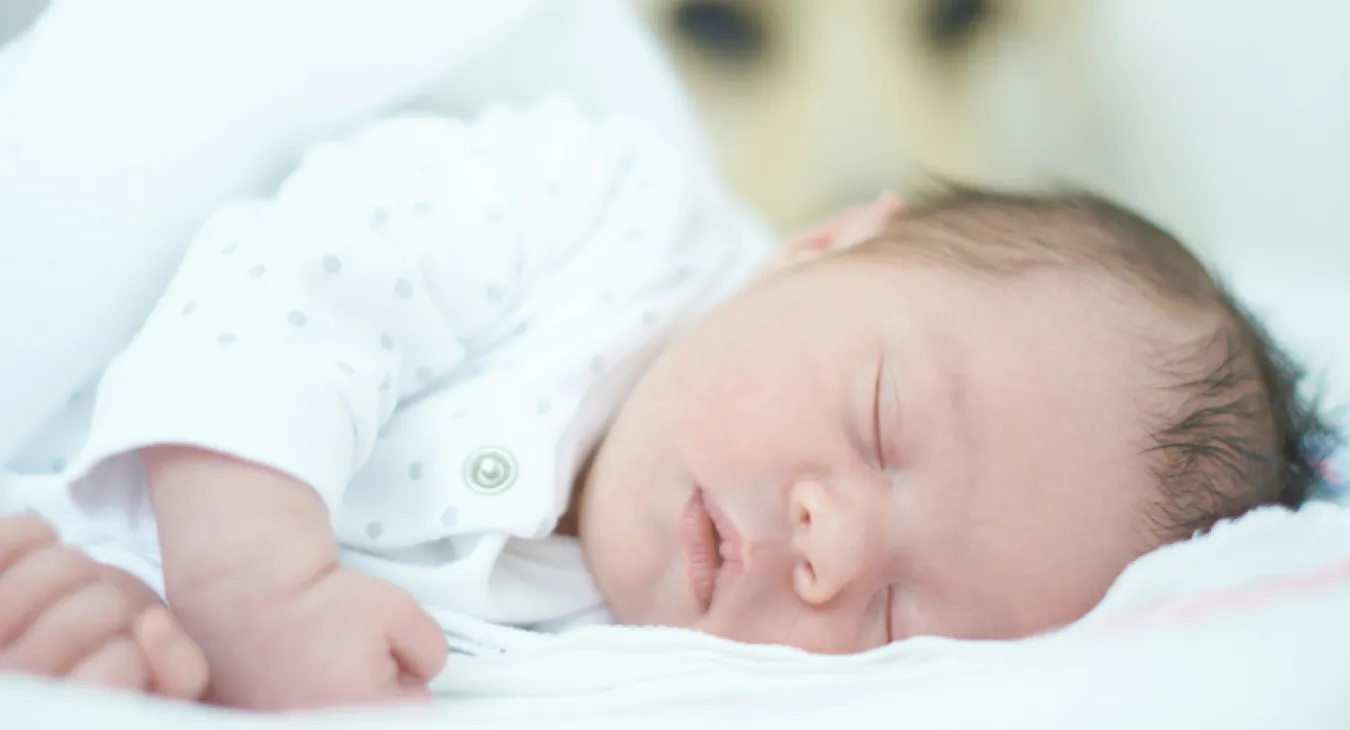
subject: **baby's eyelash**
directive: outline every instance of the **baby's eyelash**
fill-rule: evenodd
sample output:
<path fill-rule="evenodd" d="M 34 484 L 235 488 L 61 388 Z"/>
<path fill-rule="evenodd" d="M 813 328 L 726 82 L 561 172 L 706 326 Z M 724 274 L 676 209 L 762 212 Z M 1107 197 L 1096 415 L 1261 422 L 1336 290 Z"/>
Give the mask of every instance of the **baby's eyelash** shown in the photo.
<path fill-rule="evenodd" d="M 885 371 L 885 359 L 879 359 L 874 387 L 873 406 L 873 434 L 878 468 L 885 469 L 885 457 L 881 431 L 881 413 L 880 406 L 882 386 L 882 378 Z"/>
<path fill-rule="evenodd" d="M 894 616 L 896 608 L 895 603 L 895 586 L 889 585 L 886 590 L 886 594 L 884 603 L 885 621 L 885 638 L 887 645 L 896 641 L 894 627 Z"/>

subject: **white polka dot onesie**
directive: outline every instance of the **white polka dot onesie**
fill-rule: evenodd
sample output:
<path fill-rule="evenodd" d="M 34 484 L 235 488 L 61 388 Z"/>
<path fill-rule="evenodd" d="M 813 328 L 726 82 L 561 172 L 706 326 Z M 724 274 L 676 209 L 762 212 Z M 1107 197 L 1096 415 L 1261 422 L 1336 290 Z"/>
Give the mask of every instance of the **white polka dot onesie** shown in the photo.
<path fill-rule="evenodd" d="M 75 403 L 15 465 L 32 473 L 62 471 L 75 502 L 99 526 L 89 552 L 162 588 L 155 534 L 137 450 L 158 443 L 192 444 L 267 465 L 313 486 L 328 507 L 345 563 L 405 587 L 426 606 L 498 624 L 544 628 L 592 620 L 603 607 L 573 539 L 549 536 L 566 507 L 574 475 L 636 377 L 673 331 L 744 283 L 770 252 L 770 237 L 699 168 L 684 162 L 658 140 L 620 119 L 591 123 L 567 103 L 554 101 L 522 110 L 494 110 L 470 123 L 428 116 L 387 119 L 313 150 L 272 197 L 222 208 L 192 242 L 173 281 L 142 329 L 102 375 L 96 394 Z"/>

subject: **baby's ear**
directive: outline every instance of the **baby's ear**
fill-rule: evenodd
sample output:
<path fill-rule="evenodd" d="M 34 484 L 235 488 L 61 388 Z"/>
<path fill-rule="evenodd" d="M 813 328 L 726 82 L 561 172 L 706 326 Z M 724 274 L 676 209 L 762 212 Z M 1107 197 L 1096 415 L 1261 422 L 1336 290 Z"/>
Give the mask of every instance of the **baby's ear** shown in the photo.
<path fill-rule="evenodd" d="M 875 202 L 869 205 L 852 208 L 819 226 L 788 241 L 780 255 L 780 265 L 789 265 L 802 262 L 833 251 L 847 249 L 870 240 L 883 232 L 903 216 L 905 207 L 902 199 L 890 192 L 886 192 Z"/>

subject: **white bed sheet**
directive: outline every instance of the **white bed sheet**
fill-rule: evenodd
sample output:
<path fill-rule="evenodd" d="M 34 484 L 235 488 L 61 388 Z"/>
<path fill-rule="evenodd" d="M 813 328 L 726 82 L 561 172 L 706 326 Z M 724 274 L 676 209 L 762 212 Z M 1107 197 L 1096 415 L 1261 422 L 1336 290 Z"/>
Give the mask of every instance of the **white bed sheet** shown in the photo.
<path fill-rule="evenodd" d="M 1350 510 L 1318 504 L 1297 514 L 1271 509 L 1218 529 L 1211 536 L 1160 551 L 1132 565 L 1097 611 L 1068 631 L 1020 642 L 980 643 L 917 639 L 863 657 L 815 657 L 784 649 L 740 647 L 685 632 L 610 628 L 578 632 L 492 659 L 456 658 L 437 684 L 440 698 L 435 708 L 327 713 L 277 719 L 239 714 L 20 680 L 0 681 L 6 728 L 18 730 L 58 727 L 171 728 L 258 730 L 265 728 L 464 728 L 576 730 L 772 727 L 777 729 L 891 726 L 914 730 L 1012 730 L 1315 729 L 1344 730 L 1350 720 L 1350 522 Z"/>

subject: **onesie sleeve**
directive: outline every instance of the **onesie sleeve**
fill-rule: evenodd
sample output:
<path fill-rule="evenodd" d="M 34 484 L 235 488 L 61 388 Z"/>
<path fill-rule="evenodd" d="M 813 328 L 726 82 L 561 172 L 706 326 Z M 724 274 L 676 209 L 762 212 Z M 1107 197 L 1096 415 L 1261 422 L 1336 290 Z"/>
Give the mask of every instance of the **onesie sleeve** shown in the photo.
<path fill-rule="evenodd" d="M 416 400 L 459 374 L 474 343 L 491 338 L 524 289 L 548 286 L 548 274 L 576 251 L 643 158 L 622 131 L 589 123 L 568 104 L 550 102 L 521 111 L 496 110 L 469 124 L 438 117 L 401 117 L 376 123 L 344 139 L 316 147 L 269 199 L 239 202 L 219 211 L 193 240 L 171 284 L 129 346 L 111 363 L 100 383 L 86 447 L 72 465 L 77 478 L 112 457 L 156 444 L 192 445 L 270 466 L 314 487 L 334 515 L 349 481 L 369 457 L 380 429 L 396 408 Z M 95 496 L 98 485 L 77 483 L 76 501 L 126 505 L 126 497 Z"/>

